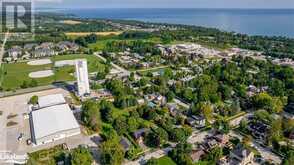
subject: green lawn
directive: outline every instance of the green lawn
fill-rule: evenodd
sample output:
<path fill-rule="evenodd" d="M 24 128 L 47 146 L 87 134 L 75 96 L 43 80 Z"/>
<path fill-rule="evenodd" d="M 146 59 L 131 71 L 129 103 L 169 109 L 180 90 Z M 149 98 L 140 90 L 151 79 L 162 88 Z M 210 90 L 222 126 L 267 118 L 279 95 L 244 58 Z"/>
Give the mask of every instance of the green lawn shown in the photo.
<path fill-rule="evenodd" d="M 27 64 L 27 62 L 23 62 L 19 63 L 3 64 L 4 70 L 2 73 L 3 75 L 2 88 L 5 90 L 12 90 L 20 88 L 21 84 L 25 81 L 29 82 L 33 80 L 32 79 L 28 77 L 29 73 L 44 70 L 54 69 L 55 75 L 50 77 L 34 79 L 37 80 L 39 86 L 44 85 L 48 85 L 54 82 L 59 81 L 72 81 L 74 80 L 73 73 L 75 72 L 74 67 L 75 66 L 68 66 L 60 68 L 54 68 L 53 66 L 54 64 L 43 65 L 39 66 L 32 66 Z M 52 62 L 63 60 L 68 60 L 84 58 L 87 59 L 89 72 L 94 72 L 105 66 L 102 64 L 100 59 L 92 55 L 65 55 L 63 56 L 56 56 L 51 58 Z"/>
<path fill-rule="evenodd" d="M 62 148 L 62 147 L 63 146 L 59 145 L 54 147 L 53 148 L 41 150 L 33 153 L 30 153 L 29 156 L 28 164 L 37 165 L 44 165 L 42 164 L 51 165 L 55 165 L 59 159 L 62 159 L 63 155 L 65 152 Z"/>
<path fill-rule="evenodd" d="M 159 165 L 176 165 L 176 164 L 170 157 L 166 156 L 162 157 L 158 159 L 157 158 Z"/>

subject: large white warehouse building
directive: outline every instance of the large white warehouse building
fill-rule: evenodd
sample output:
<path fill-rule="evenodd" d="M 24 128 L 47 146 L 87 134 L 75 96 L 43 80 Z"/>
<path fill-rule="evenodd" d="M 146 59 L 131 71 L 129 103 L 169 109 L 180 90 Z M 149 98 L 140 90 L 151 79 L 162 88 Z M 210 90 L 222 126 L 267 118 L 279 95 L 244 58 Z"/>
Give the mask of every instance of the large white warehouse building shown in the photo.
<path fill-rule="evenodd" d="M 80 134 L 81 133 L 79 124 L 75 118 L 73 113 L 68 104 L 60 104 L 54 105 L 50 104 L 53 106 L 45 106 L 45 108 L 42 108 L 35 111 L 32 111 L 30 115 L 30 121 L 32 138 L 32 142 L 36 144 L 36 145 L 40 145 L 48 143 L 65 138 Z M 61 102 L 57 102 L 55 103 L 59 103 Z"/>

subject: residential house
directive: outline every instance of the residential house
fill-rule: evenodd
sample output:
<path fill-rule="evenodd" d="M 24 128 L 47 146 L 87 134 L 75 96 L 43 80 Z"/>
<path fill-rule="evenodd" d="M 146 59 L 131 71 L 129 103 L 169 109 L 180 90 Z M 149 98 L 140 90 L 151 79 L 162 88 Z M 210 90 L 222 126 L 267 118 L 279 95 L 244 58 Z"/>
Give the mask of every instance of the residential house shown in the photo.
<path fill-rule="evenodd" d="M 253 163 L 254 161 L 254 153 L 248 149 L 243 146 L 244 145 L 239 144 L 235 149 L 230 152 L 230 164 L 239 165 L 248 165 Z"/>
<path fill-rule="evenodd" d="M 38 48 L 42 48 L 53 49 L 55 46 L 56 45 L 52 42 L 44 42 L 43 44 L 42 42 Z M 37 48 L 36 47 L 36 49 L 37 49 Z"/>
<path fill-rule="evenodd" d="M 196 122 L 196 120 L 195 119 L 191 117 L 187 117 L 186 119 L 186 123 L 193 127 L 195 126 Z"/>
<path fill-rule="evenodd" d="M 205 152 L 201 149 L 197 150 L 193 150 L 190 155 L 191 158 L 193 163 L 195 163 L 199 161 L 200 159 L 201 161 L 201 159 L 205 154 Z"/>
<path fill-rule="evenodd" d="M 201 115 L 196 116 L 194 115 L 191 117 L 195 120 L 195 124 L 196 128 L 202 128 L 206 126 L 206 120 L 204 116 L 199 116 Z"/>
<path fill-rule="evenodd" d="M 214 138 L 210 137 L 206 139 L 204 143 L 201 144 L 201 148 L 205 151 L 208 152 L 212 149 L 218 146 L 219 146 L 218 140 L 217 142 Z"/>
<path fill-rule="evenodd" d="M 124 151 L 128 151 L 130 149 L 131 145 L 131 143 L 127 138 L 123 137 L 122 137 L 120 141 L 120 143 L 122 146 L 124 150 Z"/>
<path fill-rule="evenodd" d="M 36 50 L 32 52 L 32 56 L 38 58 L 42 57 L 53 56 L 54 56 L 59 54 L 52 49 L 48 48 L 39 48 L 37 49 Z"/>
<path fill-rule="evenodd" d="M 229 164 L 230 162 L 229 157 L 227 156 L 225 156 L 221 158 L 217 161 L 217 165 L 231 165 Z"/>
<path fill-rule="evenodd" d="M 24 47 L 25 52 L 26 51 L 30 51 L 34 49 L 34 48 L 38 46 L 38 45 L 34 43 L 29 43 L 31 44 L 25 44 Z"/>
<path fill-rule="evenodd" d="M 71 52 L 75 52 L 79 50 L 79 46 L 76 44 L 72 42 L 66 41 L 62 41 L 57 44 L 57 49 L 58 47 L 59 51 L 63 53 L 64 52 L 70 51 Z"/>
<path fill-rule="evenodd" d="M 267 125 L 261 122 L 250 122 L 248 125 L 247 129 L 249 130 L 254 137 L 260 140 L 266 140 L 268 136 L 270 130 L 270 126 Z"/>
<path fill-rule="evenodd" d="M 141 105 L 145 104 L 145 100 L 143 99 L 137 99 L 137 103 L 140 105 Z"/>
<path fill-rule="evenodd" d="M 169 103 L 168 102 L 167 107 L 171 115 L 174 117 L 176 116 L 178 112 L 178 108 L 177 104 L 173 103 Z"/>
<path fill-rule="evenodd" d="M 225 146 L 229 141 L 229 136 L 225 134 L 220 133 L 215 135 L 214 134 L 214 138 L 219 142 L 221 146 Z"/>
<path fill-rule="evenodd" d="M 18 46 L 15 46 L 13 47 L 7 51 L 8 57 L 12 58 L 12 60 L 16 60 L 22 56 L 23 52 L 22 53 L 22 48 Z"/>
<path fill-rule="evenodd" d="M 167 100 L 165 96 L 159 95 L 152 101 L 154 102 L 158 105 L 160 106 L 164 106 L 167 102 Z"/>
<path fill-rule="evenodd" d="M 147 131 L 147 129 L 145 128 L 141 128 L 143 129 L 140 129 L 134 132 L 133 135 L 133 136 L 135 140 L 138 144 L 142 144 L 144 141 L 144 137 Z"/>

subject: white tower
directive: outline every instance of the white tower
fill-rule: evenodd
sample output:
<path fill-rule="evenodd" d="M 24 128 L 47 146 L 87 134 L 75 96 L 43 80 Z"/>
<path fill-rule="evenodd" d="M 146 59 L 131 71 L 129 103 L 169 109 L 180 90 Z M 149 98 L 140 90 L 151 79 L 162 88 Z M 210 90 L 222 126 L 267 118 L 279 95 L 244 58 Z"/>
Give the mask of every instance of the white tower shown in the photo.
<path fill-rule="evenodd" d="M 87 60 L 83 59 L 80 59 L 75 61 L 76 73 L 77 78 L 78 94 L 80 96 L 84 96 L 85 94 L 89 94 L 90 92 L 89 82 L 88 75 Z"/>

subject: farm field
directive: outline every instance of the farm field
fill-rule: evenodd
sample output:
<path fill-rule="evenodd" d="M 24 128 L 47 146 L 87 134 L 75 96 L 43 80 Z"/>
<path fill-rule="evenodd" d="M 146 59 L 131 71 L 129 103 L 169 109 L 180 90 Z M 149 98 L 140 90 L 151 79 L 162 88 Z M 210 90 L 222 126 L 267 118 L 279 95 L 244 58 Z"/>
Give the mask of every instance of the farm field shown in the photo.
<path fill-rule="evenodd" d="M 100 59 L 92 55 L 87 55 L 77 54 L 75 55 L 71 55 L 55 56 L 50 58 L 53 63 L 52 64 L 40 65 L 28 65 L 27 62 L 14 63 L 6 64 L 3 65 L 2 80 L 1 85 L 4 90 L 14 90 L 20 88 L 23 83 L 25 82 L 29 84 L 32 80 L 28 75 L 32 72 L 40 71 L 44 70 L 48 70 L 52 69 L 53 70 L 55 74 L 54 75 L 49 77 L 33 79 L 36 80 L 38 86 L 47 85 L 54 83 L 52 82 L 69 81 L 73 81 L 74 79 L 74 66 L 67 66 L 60 68 L 54 68 L 54 62 L 56 61 L 67 60 L 79 59 L 83 58 L 88 60 L 88 65 L 89 73 L 97 71 L 100 68 L 105 66 L 102 64 Z"/>

